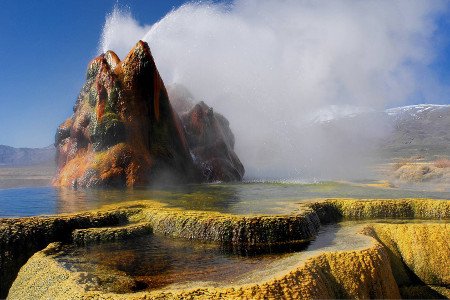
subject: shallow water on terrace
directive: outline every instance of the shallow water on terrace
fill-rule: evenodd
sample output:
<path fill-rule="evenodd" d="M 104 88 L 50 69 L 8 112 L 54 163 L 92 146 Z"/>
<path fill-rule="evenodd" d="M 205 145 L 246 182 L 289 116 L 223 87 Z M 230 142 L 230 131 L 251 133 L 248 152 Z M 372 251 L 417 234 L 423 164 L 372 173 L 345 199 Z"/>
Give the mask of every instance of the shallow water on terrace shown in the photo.
<path fill-rule="evenodd" d="M 92 289 L 126 292 L 122 275 L 129 276 L 136 282 L 140 289 L 152 290 L 214 286 L 233 286 L 264 281 L 279 275 L 283 275 L 309 258 L 325 251 L 340 251 L 360 249 L 368 246 L 372 242 L 371 238 L 357 233 L 365 226 L 366 222 L 342 222 L 344 223 L 323 226 L 315 240 L 306 244 L 295 252 L 282 254 L 270 254 L 246 256 L 229 253 L 216 244 L 200 242 L 157 236 L 146 236 L 126 241 L 93 245 L 85 247 L 65 246 L 56 259 L 66 268 L 73 271 L 89 273 L 87 284 Z M 113 276 L 105 277 L 105 273 Z"/>
<path fill-rule="evenodd" d="M 97 208 L 103 205 L 131 200 L 139 200 L 150 199 L 163 202 L 171 206 L 189 209 L 216 211 L 238 214 L 258 213 L 271 214 L 287 213 L 295 209 L 296 203 L 314 198 L 340 197 L 359 198 L 425 198 L 450 199 L 450 192 L 435 192 L 384 188 L 334 182 L 324 182 L 311 184 L 291 183 L 254 183 L 190 185 L 186 186 L 161 189 L 144 189 L 110 190 L 95 189 L 77 190 L 63 188 L 43 187 L 0 189 L 0 217 L 17 216 L 27 216 L 74 212 Z"/>
<path fill-rule="evenodd" d="M 391 220 L 374 220 L 370 221 L 349 221 L 323 226 L 315 239 L 296 250 L 286 249 L 285 254 L 261 254 L 250 256 L 239 255 L 228 252 L 216 244 L 157 236 L 147 236 L 128 241 L 100 244 L 84 247 L 67 246 L 61 255 L 57 258 L 67 269 L 90 273 L 90 289 L 95 289 L 124 292 L 123 279 L 115 277 L 116 274 L 128 276 L 138 283 L 139 289 L 152 290 L 185 289 L 200 287 L 235 286 L 245 284 L 260 283 L 278 277 L 284 276 L 291 270 L 298 267 L 308 259 L 326 252 L 343 251 L 362 249 L 371 245 L 374 239 L 360 233 L 368 224 L 379 223 L 403 223 L 408 222 L 427 223 L 431 221 L 412 220 L 407 221 Z M 101 279 L 106 274 L 112 274 L 107 280 Z"/>
<path fill-rule="evenodd" d="M 261 268 L 283 255 L 268 254 L 248 257 L 230 254 L 224 251 L 218 244 L 169 238 L 154 235 L 150 235 L 130 240 L 93 245 L 84 247 L 66 246 L 57 260 L 68 269 L 83 272 L 89 272 L 87 284 L 93 289 L 110 290 L 125 293 L 129 287 L 123 285 L 124 280 L 120 276 L 125 274 L 135 280 L 138 289 L 157 289 L 173 284 L 196 281 L 221 283 L 226 282 L 233 282 L 234 278 L 257 268 Z"/>

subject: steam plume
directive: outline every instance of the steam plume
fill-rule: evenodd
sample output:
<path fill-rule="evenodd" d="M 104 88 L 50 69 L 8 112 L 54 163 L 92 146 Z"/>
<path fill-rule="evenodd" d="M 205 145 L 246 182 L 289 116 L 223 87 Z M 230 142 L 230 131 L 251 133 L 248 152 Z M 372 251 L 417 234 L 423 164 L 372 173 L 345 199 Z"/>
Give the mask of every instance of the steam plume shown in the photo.
<path fill-rule="evenodd" d="M 165 84 L 178 83 L 187 87 L 198 101 L 202 100 L 227 117 L 236 136 L 236 151 L 246 167 L 248 178 L 329 178 L 359 176 L 354 170 L 361 170 L 372 150 L 369 141 L 381 138 L 386 131 L 379 118 L 361 118 L 357 123 L 347 124 L 330 129 L 326 126 L 313 126 L 307 125 L 316 114 L 355 111 L 380 111 L 386 107 L 403 103 L 412 95 L 419 92 L 421 73 L 433 59 L 434 51 L 429 45 L 436 28 L 436 17 L 447 5 L 441 1 L 379 1 L 237 0 L 228 5 L 213 3 L 188 3 L 173 11 L 151 26 L 140 26 L 127 11 L 123 12 L 116 8 L 107 18 L 100 43 L 102 52 L 112 48 L 122 59 L 139 38 L 149 43 Z"/>

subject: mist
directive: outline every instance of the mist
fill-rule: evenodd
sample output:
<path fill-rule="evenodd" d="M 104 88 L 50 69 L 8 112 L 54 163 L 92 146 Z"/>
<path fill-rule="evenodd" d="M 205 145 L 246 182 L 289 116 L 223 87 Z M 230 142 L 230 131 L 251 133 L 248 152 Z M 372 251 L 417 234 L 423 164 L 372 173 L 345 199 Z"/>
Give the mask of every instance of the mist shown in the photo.
<path fill-rule="evenodd" d="M 123 59 L 139 38 L 148 42 L 165 85 L 182 84 L 193 94 L 196 101 L 202 100 L 228 119 L 236 138 L 236 152 L 245 166 L 247 179 L 266 180 L 310 180 L 342 179 L 368 176 L 369 167 L 377 158 L 376 144 L 391 130 L 381 115 L 363 113 L 370 112 L 382 112 L 385 108 L 404 104 L 414 95 L 427 88 L 420 84 L 423 73 L 434 59 L 436 50 L 431 47 L 438 17 L 448 5 L 441 1 L 303 1 L 237 0 L 230 4 L 210 3 L 188 3 L 172 11 L 155 24 L 139 24 L 128 10 L 116 8 L 107 17 L 99 45 L 99 53 L 112 49 Z M 358 112 L 364 116 L 330 125 L 329 120 L 336 116 L 344 117 Z"/>

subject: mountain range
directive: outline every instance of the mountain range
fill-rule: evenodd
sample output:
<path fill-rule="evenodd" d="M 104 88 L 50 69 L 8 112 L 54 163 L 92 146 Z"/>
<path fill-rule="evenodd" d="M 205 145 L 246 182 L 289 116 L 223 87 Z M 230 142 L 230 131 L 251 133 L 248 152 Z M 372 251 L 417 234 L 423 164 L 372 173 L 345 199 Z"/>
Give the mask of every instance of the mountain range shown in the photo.
<path fill-rule="evenodd" d="M 384 140 L 382 144 L 382 148 L 388 155 L 397 156 L 419 155 L 429 157 L 440 155 L 450 155 L 450 105 L 442 105 L 423 104 L 394 108 L 386 110 L 389 120 L 393 126 L 391 133 Z"/>
<path fill-rule="evenodd" d="M 380 158 L 388 159 L 418 156 L 429 159 L 444 155 L 450 155 L 450 105 L 420 104 L 387 109 L 383 111 L 378 111 L 363 109 L 356 107 L 342 107 L 334 106 L 320 110 L 307 121 L 311 129 L 320 128 L 331 139 L 337 136 L 347 144 L 364 145 L 370 144 L 379 154 Z"/>
<path fill-rule="evenodd" d="M 0 167 L 3 166 L 20 166 L 43 165 L 50 165 L 54 164 L 55 154 L 55 149 L 53 145 L 43 148 L 16 148 L 4 145 L 0 145 Z"/>

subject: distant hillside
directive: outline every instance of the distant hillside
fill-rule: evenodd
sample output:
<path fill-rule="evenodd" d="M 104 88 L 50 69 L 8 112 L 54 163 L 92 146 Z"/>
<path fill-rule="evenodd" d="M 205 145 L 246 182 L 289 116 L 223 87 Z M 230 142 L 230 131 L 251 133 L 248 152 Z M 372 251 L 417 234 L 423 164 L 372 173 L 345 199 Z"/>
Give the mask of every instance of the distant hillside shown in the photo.
<path fill-rule="evenodd" d="M 351 107 L 331 107 L 320 111 L 311 117 L 312 130 L 317 127 L 322 129 L 328 139 L 341 139 L 342 147 L 353 145 L 368 151 L 372 150 L 378 152 L 379 157 L 387 159 L 420 155 L 428 159 L 441 155 L 450 155 L 450 105 L 421 104 L 394 108 L 379 112 L 373 111 L 366 111 Z"/>
<path fill-rule="evenodd" d="M 442 105 L 422 104 L 389 109 L 386 112 L 393 125 L 392 132 L 382 143 L 382 149 L 391 155 L 395 156 L 422 155 L 429 157 L 436 155 L 450 155 L 450 105 Z"/>
<path fill-rule="evenodd" d="M 4 145 L 0 145 L 0 166 L 21 166 L 44 165 L 50 165 L 54 164 L 55 154 L 55 149 L 53 145 L 43 148 L 16 148 Z"/>

